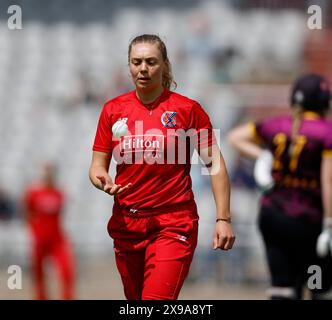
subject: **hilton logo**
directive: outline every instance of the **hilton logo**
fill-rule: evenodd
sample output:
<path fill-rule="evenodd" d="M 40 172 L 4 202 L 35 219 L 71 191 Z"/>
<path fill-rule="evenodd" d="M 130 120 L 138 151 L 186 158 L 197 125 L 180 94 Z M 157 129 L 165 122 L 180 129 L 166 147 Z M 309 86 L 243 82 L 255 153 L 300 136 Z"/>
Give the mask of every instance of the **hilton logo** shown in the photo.
<path fill-rule="evenodd" d="M 126 153 L 138 152 L 151 151 L 163 152 L 164 146 L 164 136 L 162 135 L 134 135 L 130 136 L 124 136 L 121 142 L 121 152 Z"/>

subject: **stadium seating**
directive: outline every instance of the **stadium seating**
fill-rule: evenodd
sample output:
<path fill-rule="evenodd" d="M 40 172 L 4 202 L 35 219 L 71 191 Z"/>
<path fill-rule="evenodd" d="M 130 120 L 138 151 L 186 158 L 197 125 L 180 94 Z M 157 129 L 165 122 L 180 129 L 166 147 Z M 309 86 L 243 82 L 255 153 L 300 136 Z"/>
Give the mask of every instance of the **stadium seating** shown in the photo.
<path fill-rule="evenodd" d="M 184 0 L 182 6 L 171 0 L 167 8 L 155 4 L 152 8 L 127 6 L 124 0 L 121 5 L 116 2 L 97 1 L 94 8 L 85 0 L 82 13 L 78 12 L 68 19 L 71 6 L 70 2 L 58 1 L 53 3 L 49 10 L 42 6 L 27 10 L 28 18 L 20 31 L 9 31 L 5 20 L 0 20 L 0 151 L 0 183 L 19 199 L 26 184 L 36 176 L 38 164 L 45 159 L 54 159 L 59 163 L 60 182 L 68 195 L 68 203 L 66 213 L 66 226 L 80 254 L 109 252 L 110 244 L 106 229 L 107 220 L 111 213 L 112 198 L 108 198 L 90 185 L 88 174 L 92 145 L 102 101 L 122 92 L 116 90 L 116 76 L 119 71 L 124 80 L 123 87 L 131 86 L 127 68 L 127 49 L 130 39 L 143 32 L 157 33 L 166 41 L 178 87 L 177 91 L 200 101 L 211 116 L 214 126 L 221 129 L 221 142 L 230 173 L 234 156 L 223 140 L 224 135 L 241 116 L 242 108 L 246 103 L 226 85 L 236 82 L 243 83 L 268 80 L 277 82 L 286 78 L 290 69 L 300 65 L 305 34 L 302 27 L 302 16 L 294 11 L 273 13 L 264 10 L 248 13 L 236 11 L 220 2 L 210 1 L 198 2 L 194 7 Z M 212 58 L 217 51 L 221 52 L 230 47 L 236 52 L 226 81 L 214 78 L 216 67 Z M 1 244 L 9 231 L 14 242 L 6 244 L 12 247 L 11 254 L 22 258 L 22 243 L 28 240 L 22 231 L 23 225 L 20 221 L 12 223 L 8 232 L 0 232 Z M 92 82 L 92 89 L 101 100 L 84 103 L 86 92 L 78 90 L 81 84 L 82 74 Z M 200 36 L 202 30 L 192 24 L 197 16 L 207 19 L 205 42 Z M 244 247 L 257 242 L 257 233 L 253 230 L 239 245 Z M 214 211 L 214 207 L 206 202 L 202 206 L 202 218 Z M 104 18 L 99 20 L 94 18 L 95 12 L 103 12 Z M 241 213 L 244 208 L 237 208 L 237 202 L 234 209 Z M 90 13 L 91 20 L 81 21 Z M 199 176 L 195 176 L 194 183 L 199 184 Z M 106 96 L 110 87 L 113 96 Z"/>

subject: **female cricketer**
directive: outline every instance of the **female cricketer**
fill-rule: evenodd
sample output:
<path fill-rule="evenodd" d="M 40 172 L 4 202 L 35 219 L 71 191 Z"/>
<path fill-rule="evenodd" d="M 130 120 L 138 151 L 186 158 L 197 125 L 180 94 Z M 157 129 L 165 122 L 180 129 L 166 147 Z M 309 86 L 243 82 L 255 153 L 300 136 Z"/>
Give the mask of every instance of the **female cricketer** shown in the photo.
<path fill-rule="evenodd" d="M 213 244 L 214 249 L 228 250 L 232 248 L 235 238 L 232 230 L 229 204 L 230 188 L 224 161 L 214 137 L 209 117 L 198 103 L 188 98 L 170 91 L 173 80 L 165 43 L 157 35 L 142 35 L 133 39 L 129 45 L 128 56 L 129 69 L 136 89 L 111 100 L 105 104 L 100 116 L 93 148 L 93 155 L 89 173 L 90 179 L 94 186 L 114 197 L 113 213 L 108 225 L 109 236 L 113 237 L 116 262 L 123 284 L 126 298 L 132 300 L 177 300 L 181 288 L 188 273 L 197 242 L 198 224 L 198 214 L 191 186 L 190 169 L 191 156 L 195 147 L 209 171 L 216 205 L 217 216 Z M 117 171 L 114 183 L 108 172 L 112 157 L 117 163 Z"/>
<path fill-rule="evenodd" d="M 32 238 L 32 264 L 33 282 L 36 293 L 36 299 L 40 300 L 44 300 L 48 298 L 45 280 L 45 265 L 48 257 L 52 258 L 60 277 L 62 294 L 61 299 L 74 299 L 74 259 L 71 246 L 62 227 L 62 213 L 65 200 L 63 191 L 56 185 L 56 167 L 51 163 L 45 163 L 42 167 L 41 180 L 28 186 L 24 195 L 24 203 L 26 218 Z"/>
<path fill-rule="evenodd" d="M 292 89 L 291 100 L 293 116 L 284 116 L 271 118 L 264 121 L 242 125 L 232 130 L 229 134 L 229 141 L 238 151 L 260 163 L 256 176 L 259 181 L 271 182 L 262 197 L 259 218 L 259 225 L 265 245 L 272 286 L 268 291 L 270 298 L 275 299 L 299 299 L 303 297 L 302 293 L 305 286 L 310 290 L 314 299 L 322 298 L 330 288 L 332 281 L 332 263 L 329 247 L 331 243 L 332 227 L 332 123 L 324 119 L 330 106 L 330 92 L 327 80 L 317 74 L 306 74 L 298 78 Z M 272 178 L 264 177 L 264 163 L 269 163 L 269 151 L 272 155 L 272 159 L 269 173 Z"/>

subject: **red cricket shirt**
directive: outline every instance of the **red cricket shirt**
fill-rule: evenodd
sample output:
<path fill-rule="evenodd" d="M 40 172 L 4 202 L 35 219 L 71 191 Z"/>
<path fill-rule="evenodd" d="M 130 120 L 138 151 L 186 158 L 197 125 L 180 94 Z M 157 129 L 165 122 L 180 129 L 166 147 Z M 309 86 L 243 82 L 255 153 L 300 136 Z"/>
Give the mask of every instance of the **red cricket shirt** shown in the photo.
<path fill-rule="evenodd" d="M 61 234 L 61 224 L 60 217 L 64 201 L 64 196 L 59 189 L 47 187 L 41 184 L 36 184 L 31 186 L 26 190 L 24 199 L 26 210 L 29 215 L 29 223 L 32 230 L 35 235 L 36 236 L 43 239 L 51 239 L 57 237 Z"/>
<path fill-rule="evenodd" d="M 195 148 L 205 148 L 212 145 L 215 141 L 210 120 L 207 114 L 197 102 L 181 95 L 165 89 L 161 96 L 148 108 L 137 98 L 135 90 L 108 101 L 104 106 L 100 116 L 94 143 L 92 150 L 107 153 L 112 153 L 117 165 L 115 183 L 123 186 L 132 182 L 132 186 L 128 191 L 115 196 L 115 205 L 120 209 L 134 213 L 144 212 L 157 213 L 184 206 L 188 208 L 195 205 L 190 174 L 190 160 Z M 112 127 L 115 122 L 121 119 L 126 122 L 128 129 L 127 134 L 119 139 L 112 136 Z"/>

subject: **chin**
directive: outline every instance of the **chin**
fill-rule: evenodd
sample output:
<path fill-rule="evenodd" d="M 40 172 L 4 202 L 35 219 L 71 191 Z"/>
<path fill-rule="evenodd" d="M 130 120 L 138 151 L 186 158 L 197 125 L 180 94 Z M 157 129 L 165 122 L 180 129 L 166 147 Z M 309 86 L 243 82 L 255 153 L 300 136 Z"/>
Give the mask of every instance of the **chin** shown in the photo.
<path fill-rule="evenodd" d="M 137 84 L 136 88 L 141 91 L 147 92 L 155 90 L 154 89 L 151 85 L 147 85 Z"/>

